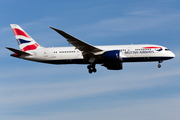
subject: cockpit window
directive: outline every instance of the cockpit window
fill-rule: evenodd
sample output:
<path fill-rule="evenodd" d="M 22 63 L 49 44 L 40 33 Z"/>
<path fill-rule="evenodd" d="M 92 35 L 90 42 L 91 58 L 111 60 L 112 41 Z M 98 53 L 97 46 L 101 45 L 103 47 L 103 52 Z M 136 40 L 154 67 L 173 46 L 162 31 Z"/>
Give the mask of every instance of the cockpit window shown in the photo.
<path fill-rule="evenodd" d="M 165 51 L 171 51 L 169 49 L 165 49 Z"/>

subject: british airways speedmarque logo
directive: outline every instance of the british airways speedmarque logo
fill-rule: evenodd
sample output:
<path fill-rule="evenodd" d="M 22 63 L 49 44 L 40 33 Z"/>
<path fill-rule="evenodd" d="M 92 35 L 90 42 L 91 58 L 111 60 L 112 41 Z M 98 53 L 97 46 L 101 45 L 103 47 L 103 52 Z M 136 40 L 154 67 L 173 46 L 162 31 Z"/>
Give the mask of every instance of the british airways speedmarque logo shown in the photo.
<path fill-rule="evenodd" d="M 143 47 L 143 49 L 155 49 L 157 51 L 162 51 L 163 50 L 162 47 Z"/>

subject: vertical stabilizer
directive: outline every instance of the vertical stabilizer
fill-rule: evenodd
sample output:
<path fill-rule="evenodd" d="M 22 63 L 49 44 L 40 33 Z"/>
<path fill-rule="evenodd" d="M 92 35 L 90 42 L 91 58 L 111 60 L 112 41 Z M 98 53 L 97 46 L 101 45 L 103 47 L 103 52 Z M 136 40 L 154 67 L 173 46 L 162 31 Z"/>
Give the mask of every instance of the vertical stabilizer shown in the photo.
<path fill-rule="evenodd" d="M 34 50 L 42 47 L 31 37 L 18 25 L 16 24 L 10 24 L 12 28 L 13 31 L 18 43 L 21 50 L 22 51 Z"/>

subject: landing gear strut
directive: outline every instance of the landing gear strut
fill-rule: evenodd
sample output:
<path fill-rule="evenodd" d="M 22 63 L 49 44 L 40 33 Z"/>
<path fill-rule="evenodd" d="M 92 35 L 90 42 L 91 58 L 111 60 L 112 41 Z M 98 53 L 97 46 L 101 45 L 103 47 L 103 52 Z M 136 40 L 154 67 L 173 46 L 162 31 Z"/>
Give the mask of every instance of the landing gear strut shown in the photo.
<path fill-rule="evenodd" d="M 161 64 L 159 64 L 163 62 L 163 60 L 159 60 L 158 63 L 158 68 L 161 68 Z"/>
<path fill-rule="evenodd" d="M 95 64 L 91 64 L 87 66 L 88 69 L 90 74 L 93 72 L 97 72 L 97 69 L 95 68 Z"/>

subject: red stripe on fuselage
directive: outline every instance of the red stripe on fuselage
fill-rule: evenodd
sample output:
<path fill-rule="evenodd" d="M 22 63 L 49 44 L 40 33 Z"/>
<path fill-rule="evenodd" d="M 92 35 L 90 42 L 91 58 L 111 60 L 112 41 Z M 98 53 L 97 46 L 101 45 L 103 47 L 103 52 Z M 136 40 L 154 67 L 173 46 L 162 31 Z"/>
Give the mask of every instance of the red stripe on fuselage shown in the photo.
<path fill-rule="evenodd" d="M 143 47 L 143 49 L 163 49 L 160 47 Z"/>
<path fill-rule="evenodd" d="M 25 47 L 22 49 L 21 48 L 22 51 L 35 50 L 39 45 L 36 43 L 32 45 L 29 45 Z"/>
<path fill-rule="evenodd" d="M 16 28 L 14 28 L 12 29 L 15 35 L 15 36 L 20 35 L 25 36 L 23 37 L 32 38 L 23 31 Z"/>

